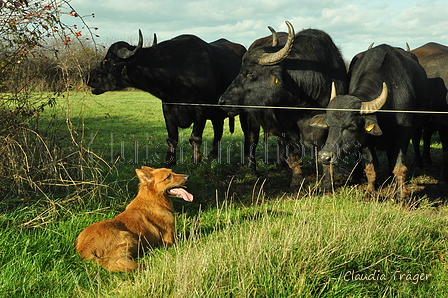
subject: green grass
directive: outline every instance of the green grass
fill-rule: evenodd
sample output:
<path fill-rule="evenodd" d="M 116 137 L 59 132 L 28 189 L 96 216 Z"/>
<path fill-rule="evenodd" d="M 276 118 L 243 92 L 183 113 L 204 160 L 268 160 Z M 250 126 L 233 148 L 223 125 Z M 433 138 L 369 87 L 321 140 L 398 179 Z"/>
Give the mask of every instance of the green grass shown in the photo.
<path fill-rule="evenodd" d="M 22 197 L 0 201 L 0 297 L 448 297 L 448 208 L 443 204 L 433 205 L 433 198 L 424 193 L 416 199 L 420 201 L 418 207 L 411 210 L 389 201 L 381 202 L 364 201 L 362 188 L 348 186 L 341 188 L 333 195 L 321 196 L 314 191 L 314 169 L 310 160 L 305 166 L 305 172 L 311 177 L 299 197 L 291 198 L 288 193 L 289 173 L 277 171 L 272 163 L 265 165 L 260 162 L 258 174 L 251 173 L 232 158 L 229 164 L 222 160 L 206 160 L 200 165 L 189 164 L 191 149 L 185 145 L 185 158 L 173 170 L 191 175 L 188 189 L 196 196 L 193 203 L 173 200 L 177 216 L 178 244 L 168 249 L 154 249 L 138 260 L 143 265 L 135 274 L 110 273 L 89 262 L 82 262 L 75 252 L 73 243 L 80 231 L 93 222 L 110 218 L 122 211 L 136 193 L 137 185 L 134 169 L 142 165 L 159 166 L 163 161 L 166 135 L 159 101 L 144 92 L 110 92 L 100 96 L 77 94 L 58 100 L 60 104 L 40 117 L 42 127 L 53 125 L 60 130 L 61 142 L 70 142 L 66 121 L 68 116 L 71 132 L 78 139 L 85 135 L 85 145 L 109 162 L 111 157 L 110 134 L 114 134 L 119 147 L 112 147 L 113 159 L 120 155 L 122 141 L 126 158 L 116 163 L 105 179 L 96 192 L 76 192 L 68 196 L 52 194 L 36 199 Z M 242 140 L 242 134 L 238 126 L 235 134 L 224 133 L 223 144 L 233 144 Z M 141 146 L 137 160 L 130 157 L 136 146 Z M 162 160 L 146 158 L 146 144 L 150 156 L 162 155 Z M 207 125 L 206 139 L 211 142 L 211 124 Z M 187 145 L 190 130 L 183 130 L 184 140 Z M 444 197 L 440 185 L 434 196 Z M 237 157 L 238 149 L 229 149 L 233 157 Z M 275 160 L 274 150 L 269 151 L 269 158 Z M 276 149 L 274 141 L 268 149 Z M 51 124 L 54 118 L 59 125 Z"/>
<path fill-rule="evenodd" d="M 218 193 L 216 206 L 195 212 L 178 214 L 178 245 L 169 249 L 155 249 L 139 260 L 143 267 L 133 274 L 109 273 L 93 264 L 81 262 L 73 250 L 73 242 L 78 232 L 92 222 L 111 217 L 124 208 L 124 198 L 101 200 L 93 197 L 89 203 L 71 202 L 76 204 L 57 202 L 53 208 L 49 202 L 38 205 L 21 206 L 2 218 L 1 259 L 3 265 L 0 275 L 0 295 L 7 297 L 174 297 L 426 297 L 444 297 L 448 294 L 447 249 L 446 238 L 447 228 L 446 211 L 423 205 L 420 209 L 410 212 L 393 203 L 363 202 L 361 191 L 346 188 L 331 197 L 311 197 L 294 200 L 288 198 L 276 199 L 260 205 L 243 206 Z M 372 280 L 356 281 L 357 274 L 374 275 Z M 21 218 L 38 218 L 24 226 Z M 185 203 L 175 201 L 175 208 L 180 211 Z M 408 273 L 411 278 L 423 276 L 423 280 L 406 280 Z M 41 210 L 48 211 L 42 216 Z"/>
<path fill-rule="evenodd" d="M 142 161 L 160 164 L 164 162 L 165 153 L 167 145 L 165 140 L 167 136 L 162 111 L 161 101 L 146 92 L 134 91 L 126 92 L 109 92 L 96 96 L 90 94 L 76 93 L 65 99 L 57 100 L 61 104 L 54 108 L 46 110 L 46 115 L 59 114 L 60 124 L 65 124 L 67 114 L 71 123 L 71 128 L 77 136 L 82 136 L 84 140 L 84 145 L 97 153 L 108 161 L 113 161 L 121 155 L 121 162 L 132 163 L 137 163 Z M 225 133 L 221 153 L 221 161 L 227 162 L 228 151 L 232 149 L 232 153 L 239 149 L 242 138 L 242 132 L 239 123 L 236 124 L 236 134 L 230 135 L 227 119 L 225 125 Z M 189 163 L 191 156 L 191 151 L 188 139 L 191 133 L 191 129 L 179 129 L 179 147 L 178 158 L 180 163 Z M 210 150 L 213 138 L 211 123 L 208 122 L 204 137 L 203 150 Z M 41 121 L 46 122 L 45 115 Z"/>

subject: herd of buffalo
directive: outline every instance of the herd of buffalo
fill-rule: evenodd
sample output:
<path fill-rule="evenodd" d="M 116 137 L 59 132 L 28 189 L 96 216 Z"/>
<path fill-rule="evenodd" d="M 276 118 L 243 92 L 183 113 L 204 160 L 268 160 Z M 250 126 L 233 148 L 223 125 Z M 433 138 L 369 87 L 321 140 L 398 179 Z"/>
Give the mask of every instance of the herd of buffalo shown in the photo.
<path fill-rule="evenodd" d="M 121 41 L 112 44 L 101 64 L 84 78 L 94 94 L 131 87 L 147 91 L 162 100 L 164 117 L 168 134 L 165 163 L 168 167 L 176 164 L 176 148 L 178 144 L 178 128 L 193 127 L 189 141 L 193 148 L 193 162 L 199 163 L 203 131 L 207 120 L 211 120 L 214 131 L 213 146 L 209 156 L 217 156 L 225 118 L 229 117 L 231 132 L 234 124 L 233 118 L 238 114 L 244 135 L 244 152 L 248 158 L 249 167 L 255 168 L 255 149 L 258 142 L 261 126 L 266 133 L 277 136 L 284 162 L 292 169 L 291 188 L 296 189 L 302 182 L 303 146 L 319 147 L 319 161 L 323 164 L 322 191 L 332 190 L 332 166 L 349 154 L 361 154 L 368 185 L 367 192 L 372 192 L 377 185 L 378 159 L 374 149 L 387 151 L 390 172 L 393 176 L 399 200 L 406 197 L 406 153 L 410 140 L 413 140 L 415 156 L 414 162 L 418 167 L 430 162 L 429 149 L 432 132 L 438 131 L 443 147 L 444 163 L 448 162 L 448 121 L 442 111 L 448 111 L 447 97 L 448 71 L 448 47 L 431 42 L 413 50 L 397 48 L 384 44 L 370 48 L 352 58 L 348 71 L 341 54 L 328 34 L 318 29 L 308 29 L 295 33 L 292 25 L 287 21 L 288 32 L 277 32 L 269 26 L 272 35 L 255 40 L 247 50 L 242 45 L 221 39 L 208 43 L 193 35 L 182 35 L 144 48 L 141 31 L 137 47 Z M 448 166 L 444 166 L 439 181 L 448 182 Z M 418 148 L 422 134 L 424 142 L 422 154 Z"/>

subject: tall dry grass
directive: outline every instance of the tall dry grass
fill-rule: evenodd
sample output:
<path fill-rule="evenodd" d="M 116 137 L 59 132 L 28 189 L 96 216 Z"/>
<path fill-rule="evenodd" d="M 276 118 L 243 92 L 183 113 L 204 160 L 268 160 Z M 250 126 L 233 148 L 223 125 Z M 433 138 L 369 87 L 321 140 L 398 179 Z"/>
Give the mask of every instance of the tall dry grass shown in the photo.
<path fill-rule="evenodd" d="M 229 202 L 221 204 L 215 209 L 203 211 L 192 218 L 185 215 L 180 216 L 180 243 L 168 251 L 156 250 L 141 260 L 144 266 L 134 275 L 111 275 L 98 273 L 88 288 L 79 289 L 82 297 L 104 296 L 115 297 L 325 297 L 445 297 L 448 293 L 445 282 L 448 278 L 446 258 L 446 219 L 439 215 L 433 216 L 431 206 L 423 207 L 417 212 L 411 212 L 393 203 L 364 202 L 361 193 L 354 189 L 345 189 L 334 196 L 320 197 L 311 196 L 300 200 L 292 200 L 285 198 L 261 205 L 237 209 Z M 86 273 L 94 274 L 96 266 L 86 266 Z"/>

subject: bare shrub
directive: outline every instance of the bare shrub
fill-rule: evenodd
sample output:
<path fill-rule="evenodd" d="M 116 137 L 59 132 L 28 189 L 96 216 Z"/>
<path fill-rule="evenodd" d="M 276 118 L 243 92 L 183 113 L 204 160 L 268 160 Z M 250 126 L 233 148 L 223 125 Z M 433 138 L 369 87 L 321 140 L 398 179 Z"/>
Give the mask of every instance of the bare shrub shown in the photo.
<path fill-rule="evenodd" d="M 47 107 L 55 104 L 55 94 L 49 92 L 36 94 L 35 91 L 44 91 L 61 92 L 71 90 L 82 84 L 82 75 L 92 67 L 92 62 L 98 58 L 91 30 L 66 0 L 40 0 L 30 1 L 9 0 L 0 2 L 0 159 L 0 193 L 9 198 L 21 198 L 53 194 L 58 195 L 66 195 L 72 193 L 90 192 L 102 187 L 103 172 L 107 170 L 107 163 L 83 147 L 70 130 L 70 125 L 60 128 L 52 127 L 43 130 L 36 120 L 39 114 Z M 64 14 L 81 19 L 84 26 L 81 32 L 75 26 L 67 26 L 61 22 L 60 17 Z M 61 141 L 61 133 L 66 135 L 64 142 Z"/>

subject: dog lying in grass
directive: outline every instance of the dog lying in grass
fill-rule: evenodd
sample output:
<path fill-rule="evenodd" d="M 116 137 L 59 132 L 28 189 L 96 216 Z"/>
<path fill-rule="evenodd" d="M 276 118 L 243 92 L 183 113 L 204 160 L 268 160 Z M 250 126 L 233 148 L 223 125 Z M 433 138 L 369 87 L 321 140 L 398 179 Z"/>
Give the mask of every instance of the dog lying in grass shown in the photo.
<path fill-rule="evenodd" d="M 175 243 L 175 220 L 173 206 L 169 196 L 180 197 L 189 202 L 193 201 L 193 196 L 182 187 L 188 180 L 188 175 L 177 174 L 167 168 L 154 169 L 146 166 L 135 170 L 140 182 L 138 194 L 130 203 L 123 212 L 112 219 L 96 222 L 84 229 L 77 238 L 75 243 L 76 249 L 82 260 L 93 260 L 110 271 L 130 272 L 138 268 L 138 264 L 132 259 L 142 255 L 148 249 L 159 245 L 169 246 Z"/>

